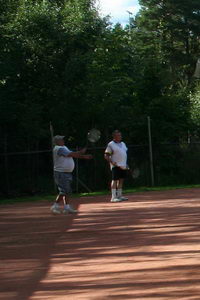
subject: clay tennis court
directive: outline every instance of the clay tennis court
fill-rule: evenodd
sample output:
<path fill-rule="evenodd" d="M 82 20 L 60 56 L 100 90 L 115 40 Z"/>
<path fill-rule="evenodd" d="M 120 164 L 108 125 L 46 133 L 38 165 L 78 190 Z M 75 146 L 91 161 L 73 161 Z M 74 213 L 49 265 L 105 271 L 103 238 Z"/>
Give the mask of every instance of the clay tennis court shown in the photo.
<path fill-rule="evenodd" d="M 1 272 L 0 279 L 0 299 L 5 300 L 65 300 L 104 300 L 115 299 L 154 300 L 179 299 L 183 300 L 200 299 L 200 189 L 182 189 L 169 191 L 137 193 L 129 195 L 129 201 L 118 203 L 109 203 L 109 196 L 104 196 L 75 199 L 74 202 L 79 211 L 77 216 L 53 216 L 49 214 L 50 203 L 46 201 L 31 203 L 20 203 L 13 205 L 0 205 L 1 222 L 0 241 Z"/>

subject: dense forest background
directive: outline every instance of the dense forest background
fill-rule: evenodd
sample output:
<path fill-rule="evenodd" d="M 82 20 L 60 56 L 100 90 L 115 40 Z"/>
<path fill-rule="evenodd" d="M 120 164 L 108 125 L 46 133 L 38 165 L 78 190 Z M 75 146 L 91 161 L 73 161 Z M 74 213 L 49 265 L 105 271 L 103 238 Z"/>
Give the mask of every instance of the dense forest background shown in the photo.
<path fill-rule="evenodd" d="M 141 9 L 124 29 L 120 24 L 112 25 L 108 17 L 102 18 L 94 1 L 84 0 L 0 0 L 0 147 L 0 154 L 15 152 L 38 151 L 51 148 L 49 124 L 52 123 L 55 134 L 64 134 L 70 147 L 85 145 L 86 131 L 96 126 L 103 134 L 99 144 L 103 147 L 109 139 L 112 131 L 117 128 L 121 130 L 127 143 L 141 145 L 148 143 L 147 126 L 147 115 L 151 118 L 153 144 L 174 143 L 187 143 L 189 139 L 198 141 L 200 133 L 200 87 L 199 80 L 193 76 L 197 60 L 200 55 L 200 0 L 140 0 Z M 5 168 L 8 158 L 1 156 Z"/>

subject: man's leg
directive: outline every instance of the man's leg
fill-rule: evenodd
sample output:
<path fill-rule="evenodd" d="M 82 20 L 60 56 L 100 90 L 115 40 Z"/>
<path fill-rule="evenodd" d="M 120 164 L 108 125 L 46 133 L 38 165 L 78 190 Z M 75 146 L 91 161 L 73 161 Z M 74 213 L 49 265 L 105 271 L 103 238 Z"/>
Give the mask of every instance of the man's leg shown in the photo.
<path fill-rule="evenodd" d="M 67 197 L 67 196 L 66 194 L 63 198 L 63 204 L 64 206 L 69 203 L 69 201 Z"/>
<path fill-rule="evenodd" d="M 66 214 L 72 214 L 77 213 L 77 210 L 73 209 L 73 207 L 68 203 L 70 202 L 69 199 L 69 195 L 70 195 L 72 191 L 71 191 L 72 175 L 71 173 L 66 173 L 65 176 L 65 191 L 66 193 L 64 199 L 63 198 L 64 208 L 63 213 Z"/>
<path fill-rule="evenodd" d="M 117 191 L 117 197 L 123 201 L 126 200 L 128 200 L 128 198 L 123 196 L 122 193 L 123 188 L 124 178 L 120 178 L 118 182 Z"/>
<path fill-rule="evenodd" d="M 111 192 L 112 196 L 111 201 L 117 198 L 117 190 L 118 180 L 112 180 L 111 183 Z"/>
<path fill-rule="evenodd" d="M 114 167 L 112 170 L 112 176 L 111 189 L 112 195 L 111 202 L 118 202 L 123 201 L 119 199 L 117 195 L 117 189 L 119 185 L 119 181 L 120 175 L 119 177 L 120 168 L 118 167 Z"/>
<path fill-rule="evenodd" d="M 60 203 L 63 203 L 64 206 L 64 208 L 67 203 L 66 193 L 68 192 L 68 184 L 67 182 L 65 173 L 61 172 L 54 172 L 54 176 L 55 182 L 57 186 L 59 193 L 57 197 L 56 198 L 55 202 L 51 208 L 51 212 L 54 214 L 60 214 L 61 212 Z"/>
<path fill-rule="evenodd" d="M 64 198 L 65 196 L 61 194 L 59 194 L 56 199 L 55 203 L 59 204 L 60 202 L 64 202 Z"/>
<path fill-rule="evenodd" d="M 119 199 L 122 195 L 122 191 L 124 179 L 122 178 L 121 177 L 118 181 L 117 190 L 117 197 L 119 197 Z"/>
<path fill-rule="evenodd" d="M 61 211 L 59 203 L 63 201 L 63 199 L 64 195 L 60 194 L 58 194 L 54 203 L 51 207 L 51 209 L 50 209 L 53 214 L 61 214 Z"/>
<path fill-rule="evenodd" d="M 123 187 L 124 180 L 125 179 L 121 178 L 118 180 L 118 184 L 117 189 L 122 189 Z"/>
<path fill-rule="evenodd" d="M 54 179 L 59 192 L 59 193 L 56 198 L 54 203 L 51 207 L 50 209 L 53 214 L 60 214 L 61 212 L 60 205 L 59 205 L 63 200 L 63 196 L 64 196 L 61 192 L 59 187 L 60 183 L 60 172 L 56 172 L 55 170 L 54 175 Z"/>

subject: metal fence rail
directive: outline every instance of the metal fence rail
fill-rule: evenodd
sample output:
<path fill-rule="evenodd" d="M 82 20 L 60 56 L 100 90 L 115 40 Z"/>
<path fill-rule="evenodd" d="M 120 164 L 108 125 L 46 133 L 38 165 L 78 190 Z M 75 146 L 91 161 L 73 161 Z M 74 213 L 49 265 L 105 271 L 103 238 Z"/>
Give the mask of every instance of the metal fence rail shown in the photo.
<path fill-rule="evenodd" d="M 17 196 L 29 194 L 44 193 L 50 193 L 54 191 L 54 185 L 52 167 L 52 150 L 42 150 L 38 151 L 11 153 L 0 153 L 0 166 L 1 170 L 0 177 L 0 197 L 11 196 Z M 154 173 L 154 179 L 155 185 L 195 184 L 200 182 L 200 143 L 186 143 L 184 144 L 165 144 L 153 145 L 152 153 Z M 82 160 L 76 160 L 76 166 L 74 172 L 73 191 L 78 192 L 96 191 L 109 189 L 111 174 L 108 164 L 104 159 L 104 147 L 93 147 L 88 149 L 88 152 L 94 155 L 94 160 L 90 161 Z M 152 176 L 151 161 L 149 151 L 149 145 L 128 145 L 128 159 L 130 165 L 139 167 L 140 171 L 140 176 L 134 180 L 129 176 L 125 182 L 125 187 L 144 186 L 148 186 L 152 185 Z"/>

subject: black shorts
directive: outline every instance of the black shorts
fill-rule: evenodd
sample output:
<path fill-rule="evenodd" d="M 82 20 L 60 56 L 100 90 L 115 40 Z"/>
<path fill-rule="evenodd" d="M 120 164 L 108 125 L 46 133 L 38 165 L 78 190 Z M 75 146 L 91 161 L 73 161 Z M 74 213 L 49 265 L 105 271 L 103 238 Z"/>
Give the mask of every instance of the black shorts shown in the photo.
<path fill-rule="evenodd" d="M 119 167 L 113 167 L 112 170 L 112 180 L 117 180 L 126 178 L 127 174 L 127 170 L 124 170 Z"/>

